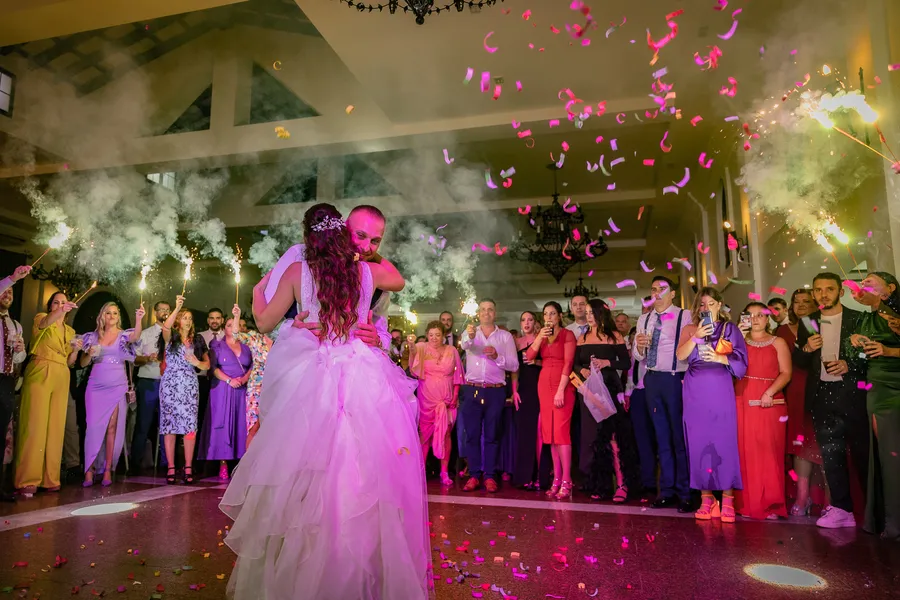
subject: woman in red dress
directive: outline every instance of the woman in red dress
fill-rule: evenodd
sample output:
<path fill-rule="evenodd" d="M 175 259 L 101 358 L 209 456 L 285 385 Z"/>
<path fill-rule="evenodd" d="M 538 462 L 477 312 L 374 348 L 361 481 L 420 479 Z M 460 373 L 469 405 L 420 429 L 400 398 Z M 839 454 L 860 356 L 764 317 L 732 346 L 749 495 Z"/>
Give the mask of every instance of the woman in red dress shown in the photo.
<path fill-rule="evenodd" d="M 796 482 L 796 493 L 791 495 L 795 498 L 790 515 L 799 516 L 807 516 L 814 501 L 813 495 L 818 495 L 817 503 L 824 503 L 825 495 L 822 491 L 813 490 L 812 496 L 810 482 L 815 470 L 821 473 L 822 461 L 820 449 L 816 439 L 811 415 L 805 408 L 805 398 L 807 371 L 794 365 L 791 380 L 785 391 L 788 414 L 786 448 L 787 454 L 793 456 L 792 472 L 790 485 Z M 785 340 L 790 349 L 795 347 L 801 319 L 815 311 L 815 304 L 809 290 L 798 289 L 793 292 L 789 306 L 789 324 L 780 326 L 776 332 L 777 336 Z"/>
<path fill-rule="evenodd" d="M 561 499 L 570 498 L 572 490 L 571 472 L 572 450 L 570 429 L 575 400 L 575 389 L 568 376 L 572 373 L 576 348 L 575 334 L 561 326 L 562 308 L 557 302 L 548 302 L 543 309 L 544 326 L 539 332 L 526 354 L 527 360 L 534 361 L 539 355 L 542 360 L 542 368 L 538 382 L 538 392 L 540 407 L 541 436 L 544 442 L 551 444 L 554 473 L 553 485 L 546 494 Z"/>
<path fill-rule="evenodd" d="M 785 497 L 785 481 L 783 473 L 787 411 L 782 390 L 790 380 L 792 369 L 790 348 L 784 340 L 768 332 L 768 307 L 760 302 L 751 302 L 743 311 L 750 314 L 750 325 L 740 324 L 746 339 L 748 362 L 746 375 L 736 383 L 735 393 L 737 405 L 738 443 L 743 489 L 735 491 L 736 509 L 743 516 L 756 519 L 774 519 L 787 516 Z"/>

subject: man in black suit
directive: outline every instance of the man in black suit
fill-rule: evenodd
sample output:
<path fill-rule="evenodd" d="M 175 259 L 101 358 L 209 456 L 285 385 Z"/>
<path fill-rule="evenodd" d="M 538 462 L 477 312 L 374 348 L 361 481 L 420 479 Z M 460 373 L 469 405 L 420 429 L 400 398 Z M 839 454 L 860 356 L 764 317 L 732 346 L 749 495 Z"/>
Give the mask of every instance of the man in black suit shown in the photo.
<path fill-rule="evenodd" d="M 866 377 L 867 362 L 849 343 L 850 336 L 857 332 L 862 313 L 842 306 L 840 300 L 844 292 L 841 280 L 835 273 L 818 273 L 813 282 L 813 296 L 820 309 L 799 325 L 797 345 L 793 352 L 794 363 L 810 371 L 806 391 L 806 409 L 812 414 L 817 440 L 821 449 L 823 465 L 831 496 L 831 504 L 817 521 L 818 526 L 826 528 L 855 527 L 847 457 L 848 446 L 862 489 L 866 490 L 869 447 L 869 437 L 866 408 L 866 391 L 859 389 L 858 383 Z"/>
<path fill-rule="evenodd" d="M 459 336 L 453 331 L 454 321 L 454 316 L 450 311 L 445 311 L 440 314 L 439 319 L 443 326 L 445 334 L 445 343 L 454 347 L 460 352 L 459 343 Z"/>

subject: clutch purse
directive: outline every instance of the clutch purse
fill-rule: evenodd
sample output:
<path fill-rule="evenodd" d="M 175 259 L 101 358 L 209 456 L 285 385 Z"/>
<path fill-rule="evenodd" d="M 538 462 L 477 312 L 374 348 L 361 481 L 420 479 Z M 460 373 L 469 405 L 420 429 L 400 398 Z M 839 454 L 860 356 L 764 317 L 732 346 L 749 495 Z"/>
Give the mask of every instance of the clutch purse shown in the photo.
<path fill-rule="evenodd" d="M 725 336 L 725 331 L 727 327 L 727 323 L 723 328 L 715 347 L 715 352 L 720 355 L 730 355 L 733 351 L 733 346 L 732 342 L 728 340 Z"/>

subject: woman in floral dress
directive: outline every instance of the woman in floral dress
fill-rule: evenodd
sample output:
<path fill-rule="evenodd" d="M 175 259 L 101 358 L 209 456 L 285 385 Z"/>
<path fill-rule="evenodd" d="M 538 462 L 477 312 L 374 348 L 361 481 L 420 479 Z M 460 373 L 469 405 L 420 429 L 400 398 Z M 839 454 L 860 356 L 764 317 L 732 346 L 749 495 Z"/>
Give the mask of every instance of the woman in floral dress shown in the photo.
<path fill-rule="evenodd" d="M 248 448 L 259 426 L 259 401 L 264 371 L 268 353 L 272 346 L 273 342 L 269 337 L 255 330 L 244 331 L 242 326 L 240 332 L 237 327 L 233 330 L 233 334 L 236 339 L 250 349 L 252 356 L 252 364 L 249 379 L 246 386 L 247 418 L 247 426 L 248 432 L 246 444 Z M 236 303 L 231 311 L 235 319 L 243 323 L 240 317 L 241 313 L 240 308 Z"/>
<path fill-rule="evenodd" d="M 176 300 L 176 307 L 162 326 L 162 335 L 160 339 L 160 353 L 165 355 L 165 368 L 160 385 L 160 417 L 159 434 L 163 435 L 168 469 L 166 479 L 167 483 L 175 483 L 175 435 L 184 435 L 185 467 L 183 481 L 188 484 L 194 482 L 192 464 L 198 426 L 199 383 L 196 369 L 209 370 L 208 349 L 204 340 L 195 330 L 191 312 L 183 309 L 184 297 L 179 295 Z"/>

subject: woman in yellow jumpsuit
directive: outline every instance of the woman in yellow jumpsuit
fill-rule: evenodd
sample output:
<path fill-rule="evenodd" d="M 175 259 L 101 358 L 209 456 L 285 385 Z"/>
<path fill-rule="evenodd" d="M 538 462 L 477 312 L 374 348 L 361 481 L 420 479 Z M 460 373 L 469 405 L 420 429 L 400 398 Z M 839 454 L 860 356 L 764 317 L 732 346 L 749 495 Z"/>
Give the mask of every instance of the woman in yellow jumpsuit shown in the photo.
<path fill-rule="evenodd" d="M 64 292 L 55 292 L 49 300 L 46 313 L 39 313 L 34 320 L 30 353 L 31 359 L 25 371 L 16 444 L 15 486 L 23 495 L 33 494 L 39 486 L 49 491 L 58 491 L 60 487 L 60 468 L 69 392 L 70 367 L 74 362 L 80 348 L 80 339 L 76 339 L 74 330 L 64 322 L 67 315 L 76 305 L 68 301 Z"/>

